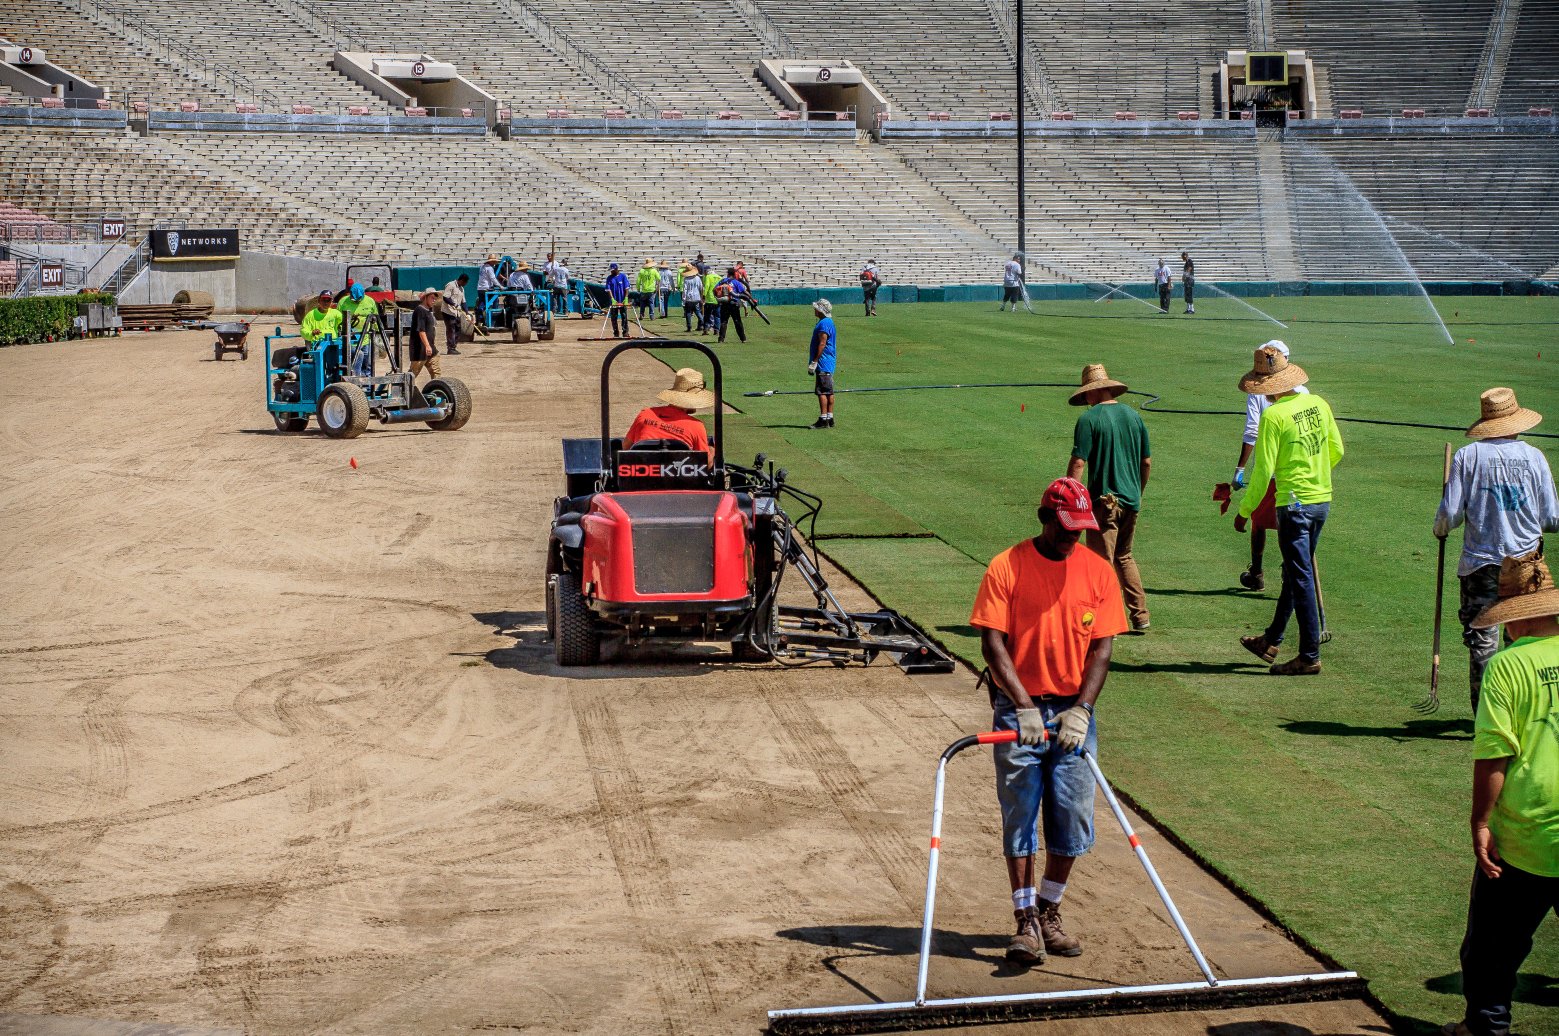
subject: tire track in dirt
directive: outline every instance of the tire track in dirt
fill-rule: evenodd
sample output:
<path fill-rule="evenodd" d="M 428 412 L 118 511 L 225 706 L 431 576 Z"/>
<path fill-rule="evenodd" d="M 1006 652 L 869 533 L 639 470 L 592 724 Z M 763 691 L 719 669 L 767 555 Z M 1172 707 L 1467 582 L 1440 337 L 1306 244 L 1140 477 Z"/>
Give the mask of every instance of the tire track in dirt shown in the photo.
<path fill-rule="evenodd" d="M 606 691 L 592 688 L 574 692 L 572 700 L 576 722 L 602 815 L 602 824 L 630 912 L 643 923 L 636 926 L 651 966 L 651 976 L 662 1011 L 666 1032 L 674 1036 L 695 1031 L 695 1018 L 708 1018 L 716 1013 L 716 1001 L 702 964 L 689 948 L 667 936 L 670 927 L 657 922 L 676 916 L 672 909 L 676 896 L 669 864 L 657 846 L 638 778 L 630 765 L 621 731 L 611 710 L 612 699 Z"/>
<path fill-rule="evenodd" d="M 912 912 L 922 901 L 925 876 L 912 861 L 919 861 L 922 855 L 881 818 L 883 811 L 871 796 L 860 773 L 849 754 L 826 729 L 803 699 L 774 689 L 766 674 L 759 679 L 765 702 L 780 723 L 796 765 L 812 772 L 885 878 Z"/>

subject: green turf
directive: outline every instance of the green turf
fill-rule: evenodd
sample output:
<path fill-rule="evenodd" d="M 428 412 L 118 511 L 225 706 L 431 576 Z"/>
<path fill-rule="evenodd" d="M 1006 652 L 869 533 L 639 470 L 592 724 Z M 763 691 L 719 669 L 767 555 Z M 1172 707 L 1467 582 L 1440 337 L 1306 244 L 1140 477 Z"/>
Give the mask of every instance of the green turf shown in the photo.
<path fill-rule="evenodd" d="M 1275 540 L 1268 544 L 1268 592 L 1239 592 L 1234 577 L 1249 557 L 1247 543 L 1209 499 L 1212 485 L 1231 477 L 1243 417 L 1147 414 L 1155 459 L 1136 550 L 1151 597 L 1153 633 L 1120 641 L 1100 715 L 1106 766 L 1141 804 L 1316 947 L 1369 976 L 1375 994 L 1412 1029 L 1457 1015 L 1457 954 L 1472 864 L 1465 831 L 1470 765 L 1465 662 L 1450 581 L 1441 712 L 1421 719 L 1408 706 L 1427 688 L 1435 549 L 1429 526 L 1439 493 L 1443 442 L 1465 443 L 1460 432 L 1343 423 L 1348 455 L 1336 472 L 1336 497 L 1319 556 L 1332 641 L 1320 679 L 1277 680 L 1253 666 L 1234 638 L 1265 627 L 1278 583 Z M 1278 328 L 1231 300 L 1203 300 L 1195 317 L 1157 315 L 1137 302 L 1036 304 L 1037 316 L 1000 314 L 990 304 L 886 305 L 869 321 L 850 306 L 838 306 L 841 387 L 964 382 L 1075 382 L 1083 362 L 1105 362 L 1113 376 L 1162 397 L 1161 408 L 1243 411 L 1236 381 L 1263 340 L 1281 336 L 1339 416 L 1463 426 L 1476 417 L 1478 392 L 1498 383 L 1515 386 L 1524 404 L 1551 415 L 1545 431 L 1559 432 L 1559 299 L 1442 298 L 1436 301 L 1456 340 L 1446 345 L 1421 299 L 1345 298 L 1250 300 L 1291 327 Z M 728 399 L 751 418 L 731 425 L 733 456 L 761 448 L 791 468 L 799 485 L 816 476 L 828 499 L 820 527 L 825 534 L 922 527 L 941 540 L 838 540 L 825 548 L 887 603 L 912 615 L 971 661 L 978 649 L 965 623 L 982 565 L 990 556 L 1036 530 L 1032 512 L 1041 488 L 1064 470 L 1076 415 L 1061 387 L 839 395 L 835 431 L 809 431 L 817 406 L 810 395 L 743 398 L 746 391 L 807 389 L 805 347 L 810 311 L 774 308 L 747 345 L 724 345 Z M 1559 926 L 1550 917 L 1524 970 L 1531 978 L 1517 995 L 1517 1032 L 1558 1033 Z M 1558 467 L 1559 440 L 1534 440 Z"/>

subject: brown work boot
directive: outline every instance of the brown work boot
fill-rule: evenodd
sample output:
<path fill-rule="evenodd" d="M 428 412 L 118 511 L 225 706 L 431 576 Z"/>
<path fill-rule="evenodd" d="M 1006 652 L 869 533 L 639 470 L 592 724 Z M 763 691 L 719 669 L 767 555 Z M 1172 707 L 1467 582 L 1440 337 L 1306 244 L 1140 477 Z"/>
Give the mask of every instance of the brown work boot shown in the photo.
<path fill-rule="evenodd" d="M 1278 650 L 1277 646 L 1269 644 L 1266 640 L 1264 634 L 1249 636 L 1240 637 L 1240 645 L 1269 665 L 1275 662 Z"/>
<path fill-rule="evenodd" d="M 1045 954 L 1039 926 L 1034 910 L 1014 911 L 1018 930 L 1009 943 L 1006 952 L 1007 960 L 1020 965 L 1035 965 L 1043 963 Z"/>
<path fill-rule="evenodd" d="M 1271 666 L 1269 670 L 1270 675 L 1288 676 L 1293 675 L 1318 675 L 1321 671 L 1321 666 L 1319 660 L 1307 660 L 1300 656 L 1296 656 L 1287 662 Z"/>
<path fill-rule="evenodd" d="M 1059 904 L 1040 899 L 1036 909 L 1038 923 L 1046 952 L 1053 955 L 1065 957 L 1080 956 L 1083 950 L 1079 939 L 1066 933 L 1063 928 L 1060 913 Z"/>

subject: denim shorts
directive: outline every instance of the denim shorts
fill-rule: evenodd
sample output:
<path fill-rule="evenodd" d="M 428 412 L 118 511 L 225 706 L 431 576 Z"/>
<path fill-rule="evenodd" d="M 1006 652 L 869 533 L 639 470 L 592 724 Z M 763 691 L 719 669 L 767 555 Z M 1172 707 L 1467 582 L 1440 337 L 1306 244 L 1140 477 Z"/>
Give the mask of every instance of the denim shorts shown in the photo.
<path fill-rule="evenodd" d="M 997 792 L 1002 815 L 1004 855 L 1014 859 L 1038 853 L 1037 826 L 1042 820 L 1045 852 L 1065 857 L 1079 857 L 1092 848 L 1095 782 L 1088 762 L 1075 753 L 1061 754 L 1052 741 L 1035 746 L 1007 743 L 994 745 Z M 992 721 L 994 730 L 1018 730 L 1016 708 L 1004 696 L 997 704 Z M 1077 703 L 1077 697 L 1043 697 L 1035 700 L 1047 723 Z M 1095 722 L 1091 719 L 1085 746 L 1090 753 L 1096 753 L 1097 735 Z"/>

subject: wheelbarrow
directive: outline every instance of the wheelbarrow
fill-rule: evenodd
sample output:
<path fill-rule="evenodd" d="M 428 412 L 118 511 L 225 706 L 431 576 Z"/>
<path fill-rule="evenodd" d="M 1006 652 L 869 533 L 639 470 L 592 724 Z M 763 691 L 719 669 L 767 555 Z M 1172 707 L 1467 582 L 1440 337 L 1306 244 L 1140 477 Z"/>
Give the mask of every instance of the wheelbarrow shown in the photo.
<path fill-rule="evenodd" d="M 222 360 L 227 353 L 237 353 L 241 360 L 247 360 L 248 356 L 247 336 L 250 329 L 249 322 L 231 322 L 218 324 L 214 328 L 217 338 L 213 346 L 213 358 L 217 361 Z"/>

